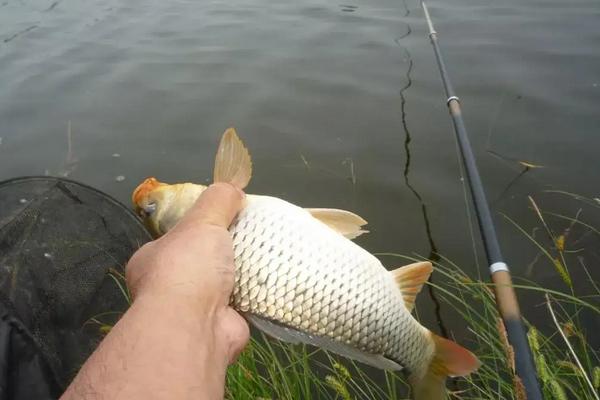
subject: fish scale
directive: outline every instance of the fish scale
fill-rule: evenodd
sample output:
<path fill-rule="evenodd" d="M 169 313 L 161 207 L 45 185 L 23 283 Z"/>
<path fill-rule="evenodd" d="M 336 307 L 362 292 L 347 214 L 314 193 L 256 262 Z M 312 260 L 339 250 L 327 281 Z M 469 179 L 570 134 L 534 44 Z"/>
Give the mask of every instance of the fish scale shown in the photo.
<path fill-rule="evenodd" d="M 273 197 L 248 195 L 246 205 L 230 228 L 232 234 L 236 269 L 236 283 L 232 297 L 232 305 L 241 312 L 250 313 L 311 334 L 324 336 L 372 354 L 382 354 L 413 371 L 426 364 L 432 356 L 433 349 L 426 330 L 410 314 L 406 308 L 400 292 L 390 274 L 375 257 L 310 216 L 307 211 L 282 200 Z"/>

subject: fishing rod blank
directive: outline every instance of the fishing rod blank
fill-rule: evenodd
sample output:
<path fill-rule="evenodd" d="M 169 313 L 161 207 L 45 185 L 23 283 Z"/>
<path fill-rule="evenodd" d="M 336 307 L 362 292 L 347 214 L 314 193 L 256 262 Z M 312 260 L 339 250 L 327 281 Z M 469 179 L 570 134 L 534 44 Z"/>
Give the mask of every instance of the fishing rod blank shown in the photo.
<path fill-rule="evenodd" d="M 523 383 L 528 400 L 542 400 L 542 396 L 525 329 L 522 320 L 516 295 L 513 288 L 510 272 L 507 265 L 503 259 L 490 211 L 463 119 L 459 100 L 454 91 L 447 72 L 437 40 L 437 36 L 425 2 L 421 1 L 429 29 L 429 35 L 434 51 L 447 98 L 447 105 L 453 121 L 454 129 L 465 169 L 484 246 L 486 257 L 490 267 L 491 280 L 494 284 L 496 302 L 507 332 L 508 340 L 514 350 L 516 373 Z"/>

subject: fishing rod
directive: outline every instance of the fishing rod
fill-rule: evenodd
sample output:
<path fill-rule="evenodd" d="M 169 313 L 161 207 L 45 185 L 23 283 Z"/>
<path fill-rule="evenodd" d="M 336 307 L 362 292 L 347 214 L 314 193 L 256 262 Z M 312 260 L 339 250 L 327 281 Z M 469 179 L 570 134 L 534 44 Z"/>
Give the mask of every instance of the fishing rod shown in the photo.
<path fill-rule="evenodd" d="M 543 400 L 530 348 L 528 342 L 517 299 L 512 283 L 510 271 L 502 256 L 494 225 L 489 207 L 462 116 L 460 101 L 453 88 L 438 44 L 437 33 L 434 28 L 427 6 L 424 1 L 420 1 L 422 6 L 429 30 L 429 35 L 435 54 L 441 77 L 447 98 L 447 106 L 453 122 L 454 130 L 464 165 L 483 243 L 492 281 L 494 285 L 496 303 L 505 326 L 509 342 L 514 351 L 516 373 L 523 384 L 528 400 Z"/>

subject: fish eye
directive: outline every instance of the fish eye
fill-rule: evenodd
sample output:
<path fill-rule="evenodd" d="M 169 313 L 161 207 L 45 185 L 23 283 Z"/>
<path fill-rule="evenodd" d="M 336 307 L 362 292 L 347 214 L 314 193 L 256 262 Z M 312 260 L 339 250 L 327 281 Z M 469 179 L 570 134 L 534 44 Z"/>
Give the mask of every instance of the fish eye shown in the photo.
<path fill-rule="evenodd" d="M 151 215 L 156 211 L 157 206 L 155 202 L 151 202 L 143 206 L 139 207 L 138 206 L 136 211 L 139 216 L 143 219 L 147 218 Z"/>
<path fill-rule="evenodd" d="M 156 211 L 157 206 L 155 202 L 150 202 L 152 203 L 149 203 L 143 207 L 143 212 L 144 210 L 145 214 L 150 215 Z"/>

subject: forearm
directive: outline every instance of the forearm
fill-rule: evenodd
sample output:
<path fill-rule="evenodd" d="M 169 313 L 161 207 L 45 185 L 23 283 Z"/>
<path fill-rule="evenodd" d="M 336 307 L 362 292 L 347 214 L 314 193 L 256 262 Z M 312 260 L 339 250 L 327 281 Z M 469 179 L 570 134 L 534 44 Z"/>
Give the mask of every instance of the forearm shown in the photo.
<path fill-rule="evenodd" d="M 127 284 L 137 299 L 84 365 L 63 396 L 62 400 L 89 399 L 97 400 L 144 399 L 208 399 L 223 399 L 226 369 L 247 343 L 249 336 L 248 325 L 241 316 L 228 306 L 234 283 L 234 259 L 232 238 L 227 229 L 242 206 L 243 192 L 228 184 L 214 184 L 206 189 L 196 204 L 176 226 L 164 236 L 143 246 L 131 258 L 126 268 Z"/>
<path fill-rule="evenodd" d="M 218 399 L 222 399 L 228 358 L 220 336 L 217 310 L 198 311 L 198 306 L 181 300 L 143 298 L 135 302 L 87 361 L 61 399 Z"/>

